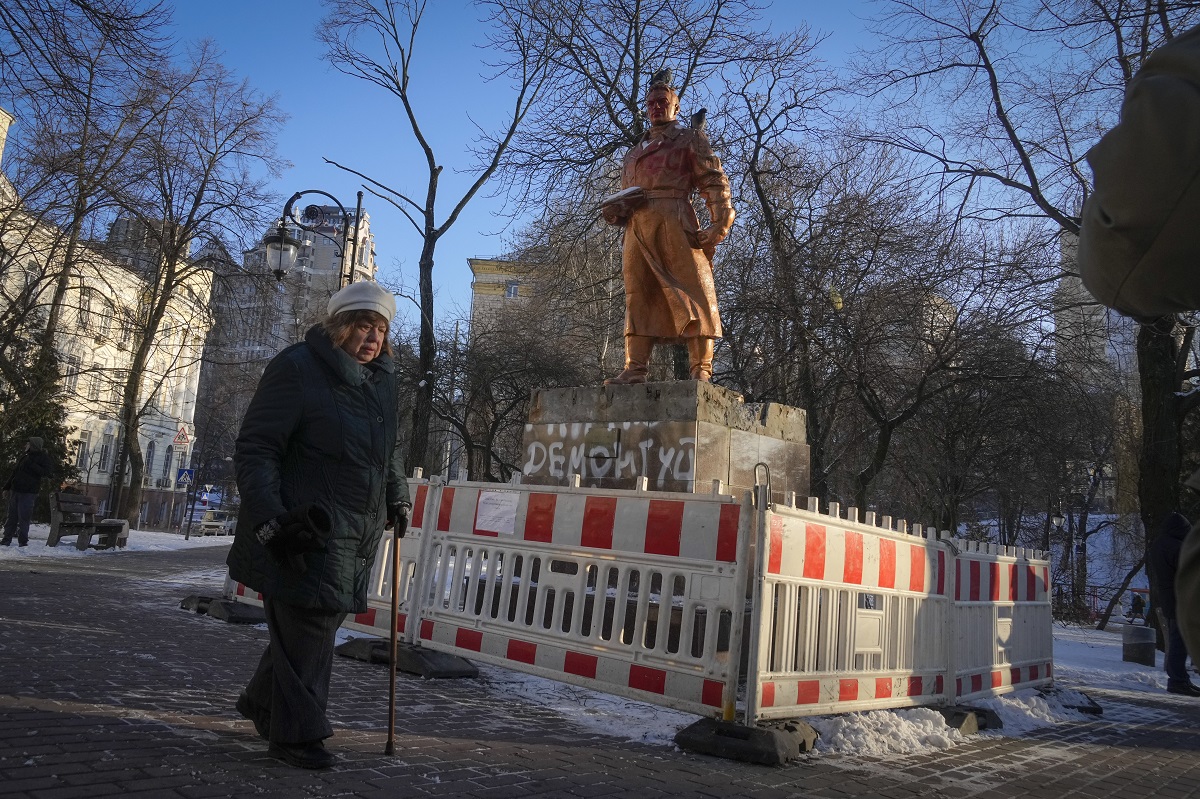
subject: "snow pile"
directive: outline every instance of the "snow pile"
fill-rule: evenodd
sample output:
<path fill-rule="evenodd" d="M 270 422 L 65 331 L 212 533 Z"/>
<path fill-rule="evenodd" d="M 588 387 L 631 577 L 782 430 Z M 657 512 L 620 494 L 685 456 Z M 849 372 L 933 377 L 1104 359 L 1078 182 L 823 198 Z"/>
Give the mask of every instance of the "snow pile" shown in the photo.
<path fill-rule="evenodd" d="M 911 753 L 935 749 L 947 749 L 964 740 L 964 735 L 947 726 L 942 715 L 931 708 L 911 708 L 898 710 L 872 711 L 804 719 L 820 734 L 815 751 L 822 753 L 852 755 L 881 755 Z"/>

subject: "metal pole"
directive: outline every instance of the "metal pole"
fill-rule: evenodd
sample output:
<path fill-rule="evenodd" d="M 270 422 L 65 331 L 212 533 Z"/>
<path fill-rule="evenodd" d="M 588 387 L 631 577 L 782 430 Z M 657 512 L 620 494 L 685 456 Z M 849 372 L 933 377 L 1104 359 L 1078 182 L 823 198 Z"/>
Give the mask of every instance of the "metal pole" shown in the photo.
<path fill-rule="evenodd" d="M 349 268 L 344 275 L 345 283 L 339 286 L 347 285 L 353 282 L 354 272 L 357 260 L 357 254 L 359 235 L 359 228 L 362 210 L 363 191 L 357 191 L 357 202 L 354 220 L 354 237 L 350 252 L 351 252 L 350 263 Z M 343 255 L 346 251 L 346 238 L 349 233 L 349 221 L 345 224 L 343 243 Z"/>
<path fill-rule="evenodd" d="M 394 741 L 396 697 L 397 623 L 398 616 L 399 592 L 398 579 L 400 534 L 398 520 L 393 523 L 391 557 L 391 600 L 389 666 L 389 691 L 388 732 L 384 755 L 393 755 L 395 750 Z"/>
<path fill-rule="evenodd" d="M 185 512 L 187 515 L 187 522 L 185 530 L 185 540 L 190 540 L 190 532 L 192 524 L 192 518 L 194 514 L 195 500 L 195 492 L 194 494 L 195 481 L 193 480 L 189 485 L 185 493 Z M 191 501 L 188 500 L 188 494 L 191 494 Z"/>
<path fill-rule="evenodd" d="M 174 521 L 174 509 L 176 504 L 177 490 L 173 482 L 170 491 L 170 500 L 167 524 L 167 531 L 171 531 L 171 526 Z"/>

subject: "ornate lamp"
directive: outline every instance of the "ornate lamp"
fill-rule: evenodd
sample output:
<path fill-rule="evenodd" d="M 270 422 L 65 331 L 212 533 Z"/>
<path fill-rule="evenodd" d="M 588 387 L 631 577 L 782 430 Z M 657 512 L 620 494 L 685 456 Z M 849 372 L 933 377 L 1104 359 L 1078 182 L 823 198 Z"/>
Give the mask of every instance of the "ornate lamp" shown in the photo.
<path fill-rule="evenodd" d="M 274 232 L 268 233 L 263 240 L 266 250 L 266 259 L 268 267 L 275 264 L 271 271 L 278 281 L 282 281 L 286 275 L 295 265 L 301 243 L 299 239 L 292 236 L 285 215 Z"/>
<path fill-rule="evenodd" d="M 356 212 L 352 218 L 340 201 L 332 195 L 321 190 L 303 190 L 292 195 L 284 206 L 281 227 L 289 222 L 302 230 L 317 234 L 332 241 L 339 248 L 338 256 L 345 262 L 345 256 L 349 245 L 350 259 L 345 273 L 339 276 L 339 288 L 353 281 L 358 245 L 358 225 L 361 218 L 363 191 L 357 192 L 357 201 Z M 321 227 L 337 226 L 337 220 L 330 219 L 325 209 L 318 205 L 312 204 L 304 207 L 299 218 L 295 217 L 295 204 L 304 194 L 317 194 L 327 198 L 335 204 L 341 213 L 340 225 L 342 234 L 340 243 L 320 230 Z M 355 228 L 355 235 L 352 243 L 349 238 L 349 230 L 352 223 Z"/>

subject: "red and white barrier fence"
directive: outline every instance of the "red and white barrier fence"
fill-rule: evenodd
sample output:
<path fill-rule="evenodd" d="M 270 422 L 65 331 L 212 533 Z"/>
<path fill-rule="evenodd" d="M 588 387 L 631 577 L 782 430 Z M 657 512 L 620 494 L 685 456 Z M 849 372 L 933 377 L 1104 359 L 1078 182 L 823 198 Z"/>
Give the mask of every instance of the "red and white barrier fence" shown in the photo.
<path fill-rule="evenodd" d="M 427 570 L 420 605 L 420 643 L 446 652 L 699 714 L 731 719 L 734 713 L 751 525 L 749 508 L 728 496 L 463 483 L 443 487 L 424 563 Z"/>
<path fill-rule="evenodd" d="M 409 533 L 401 542 L 397 631 L 407 643 L 711 717 L 734 719 L 743 637 L 749 639 L 743 721 L 909 706 L 949 704 L 1053 681 L 1048 563 L 1040 552 L 940 538 L 932 529 L 858 521 L 852 508 L 844 519 L 835 504 L 824 515 L 813 500 L 807 509 L 769 504 L 762 490 L 756 510 L 749 494 L 739 502 L 715 489 L 712 495 L 455 482 L 445 485 L 437 478 L 409 481 L 415 502 Z M 389 637 L 391 536 L 383 536 L 371 577 L 367 612 L 348 620 L 345 627 Z M 227 580 L 227 597 L 259 604 L 262 598 Z"/>
<path fill-rule="evenodd" d="M 955 554 L 953 663 L 956 676 L 954 691 L 958 700 L 967 700 L 1009 691 L 1019 687 L 1046 685 L 1052 681 L 1052 621 L 1049 589 L 1049 564 L 1039 552 L 978 542 L 946 541 L 947 545 L 960 548 Z"/>
<path fill-rule="evenodd" d="M 753 683 L 748 685 L 747 724 L 762 718 L 779 718 L 945 702 L 949 649 L 944 633 L 951 608 L 947 582 L 948 554 L 942 545 L 918 531 L 911 535 L 797 508 L 776 506 L 760 510 L 758 592 L 751 634 L 750 670 Z"/>

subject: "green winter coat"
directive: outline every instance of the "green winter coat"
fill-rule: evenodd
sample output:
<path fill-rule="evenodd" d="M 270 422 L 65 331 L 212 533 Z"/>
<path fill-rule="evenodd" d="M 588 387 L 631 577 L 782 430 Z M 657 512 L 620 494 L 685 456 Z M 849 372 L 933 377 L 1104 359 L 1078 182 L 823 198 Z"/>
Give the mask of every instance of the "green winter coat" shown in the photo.
<path fill-rule="evenodd" d="M 241 505 L 234 541 L 227 560 L 231 577 L 271 599 L 302 607 L 357 613 L 365 611 L 368 580 L 385 523 L 387 506 L 409 501 L 409 492 L 396 446 L 398 421 L 394 359 L 382 354 L 365 367 L 371 376 L 365 379 L 362 366 L 334 344 L 319 326 L 309 330 L 304 341 L 280 352 L 268 365 L 247 410 L 235 446 L 234 462 Z M 332 536 L 323 550 L 305 553 L 306 572 L 273 562 L 254 533 L 266 521 L 310 502 L 326 508 L 332 519 Z"/>

